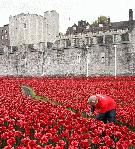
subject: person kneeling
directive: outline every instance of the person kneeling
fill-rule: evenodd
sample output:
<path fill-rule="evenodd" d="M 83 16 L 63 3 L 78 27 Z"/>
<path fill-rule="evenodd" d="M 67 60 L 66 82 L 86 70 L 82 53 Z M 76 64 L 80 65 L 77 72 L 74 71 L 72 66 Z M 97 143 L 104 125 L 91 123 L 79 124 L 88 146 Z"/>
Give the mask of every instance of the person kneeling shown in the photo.
<path fill-rule="evenodd" d="M 109 121 L 109 123 L 117 121 L 116 120 L 116 103 L 114 99 L 110 97 L 105 95 L 98 94 L 96 95 L 90 96 L 88 100 L 88 104 L 92 105 L 91 106 L 91 111 L 89 115 L 90 116 L 92 115 L 95 110 L 95 109 L 99 111 L 99 115 L 96 118 L 96 119 L 104 122 L 104 123 L 108 123 Z"/>

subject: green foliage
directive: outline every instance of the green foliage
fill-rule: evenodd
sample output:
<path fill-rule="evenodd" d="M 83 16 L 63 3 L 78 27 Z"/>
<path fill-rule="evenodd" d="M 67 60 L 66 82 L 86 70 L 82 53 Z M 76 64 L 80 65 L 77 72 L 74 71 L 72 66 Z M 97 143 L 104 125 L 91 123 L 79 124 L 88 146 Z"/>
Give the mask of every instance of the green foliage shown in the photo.
<path fill-rule="evenodd" d="M 33 140 L 35 139 L 34 134 L 35 136 L 35 129 L 31 129 L 30 132 L 31 134 L 30 139 Z"/>
<path fill-rule="evenodd" d="M 105 24 L 108 23 L 108 18 L 105 16 L 99 16 L 97 20 L 94 21 L 91 25 L 94 27 L 98 27 L 100 23 L 101 24 Z M 110 23 L 110 22 L 109 21 L 109 23 Z"/>
<path fill-rule="evenodd" d="M 82 117 L 87 118 L 89 117 L 87 113 L 86 112 L 82 112 Z"/>
<path fill-rule="evenodd" d="M 94 27 L 98 27 L 98 25 L 99 25 L 97 20 L 95 20 L 91 25 Z"/>
<path fill-rule="evenodd" d="M 99 25 L 100 24 L 108 23 L 108 18 L 105 16 L 102 16 L 98 17 L 98 21 L 97 19 Z"/>
<path fill-rule="evenodd" d="M 93 144 L 91 144 L 91 149 L 98 149 L 99 147 L 99 145 Z"/>
<path fill-rule="evenodd" d="M 24 128 L 20 128 L 18 125 L 14 125 L 15 131 L 19 131 L 23 133 L 25 133 L 25 129 Z"/>
<path fill-rule="evenodd" d="M 50 144 L 54 147 L 56 147 L 56 144 L 58 144 L 51 139 L 50 138 L 47 144 L 47 145 L 51 145 Z"/>
<path fill-rule="evenodd" d="M 20 145 L 21 141 L 21 139 L 24 137 L 17 137 L 15 138 L 16 140 L 16 144 L 14 146 L 15 149 Z"/>
<path fill-rule="evenodd" d="M 7 128 L 9 126 L 9 122 L 5 121 L 4 124 Z"/>
<path fill-rule="evenodd" d="M 124 126 L 128 127 L 131 131 L 135 132 L 135 127 L 130 125 L 131 124 L 123 123 L 121 122 L 116 120 L 115 124 L 120 126 Z"/>
<path fill-rule="evenodd" d="M 30 96 L 35 97 L 36 95 L 36 94 L 30 87 L 23 85 L 22 88 L 23 93 L 27 96 Z"/>
<path fill-rule="evenodd" d="M 80 110 L 76 110 L 72 108 L 68 107 L 67 110 L 69 110 L 73 112 L 74 113 L 78 113 L 79 111 Z"/>
<path fill-rule="evenodd" d="M 66 128 L 62 125 L 61 125 L 57 133 L 58 135 L 62 134 L 65 129 Z"/>
<path fill-rule="evenodd" d="M 128 148 L 131 149 L 135 149 L 135 146 L 132 146 L 132 145 Z"/>
<path fill-rule="evenodd" d="M 70 143 L 68 139 L 65 137 L 60 139 L 63 140 L 65 143 L 66 141 L 65 149 L 68 149 Z"/>
<path fill-rule="evenodd" d="M 2 139 L 1 142 L 2 143 L 0 147 L 0 149 L 5 148 L 3 147 L 7 146 L 7 140 L 6 139 Z"/>

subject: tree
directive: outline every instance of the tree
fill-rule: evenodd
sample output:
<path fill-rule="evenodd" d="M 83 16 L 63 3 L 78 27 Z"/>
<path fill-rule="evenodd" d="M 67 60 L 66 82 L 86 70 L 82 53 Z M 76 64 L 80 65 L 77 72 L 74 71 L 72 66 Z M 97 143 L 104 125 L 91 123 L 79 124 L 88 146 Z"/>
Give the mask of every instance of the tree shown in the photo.
<path fill-rule="evenodd" d="M 99 20 L 95 20 L 91 25 L 95 27 L 98 27 L 99 26 L 98 21 Z"/>
<path fill-rule="evenodd" d="M 98 18 L 98 24 L 103 24 L 108 23 L 108 18 L 105 16 L 101 16 L 99 17 Z"/>
<path fill-rule="evenodd" d="M 108 21 L 108 17 L 104 16 L 99 16 L 97 20 L 95 20 L 92 24 L 92 26 L 96 27 L 100 25 L 98 24 L 102 24 L 111 23 L 109 22 Z"/>

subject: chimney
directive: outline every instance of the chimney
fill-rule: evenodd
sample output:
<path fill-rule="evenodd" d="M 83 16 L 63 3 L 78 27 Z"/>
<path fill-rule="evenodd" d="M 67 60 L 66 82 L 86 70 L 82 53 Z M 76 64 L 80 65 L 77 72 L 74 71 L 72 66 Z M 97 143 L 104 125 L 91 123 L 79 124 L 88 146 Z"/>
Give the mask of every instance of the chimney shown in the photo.
<path fill-rule="evenodd" d="M 133 21 L 133 13 L 132 9 L 129 9 L 129 21 Z"/>
<path fill-rule="evenodd" d="M 110 17 L 108 17 L 108 24 L 110 24 Z"/>

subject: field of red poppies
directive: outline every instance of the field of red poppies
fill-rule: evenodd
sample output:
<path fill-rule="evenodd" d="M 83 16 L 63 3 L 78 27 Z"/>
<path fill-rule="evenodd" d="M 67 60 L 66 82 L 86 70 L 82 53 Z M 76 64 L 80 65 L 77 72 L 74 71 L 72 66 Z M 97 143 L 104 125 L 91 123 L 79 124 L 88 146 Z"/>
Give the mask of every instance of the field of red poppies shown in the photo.
<path fill-rule="evenodd" d="M 119 77 L 115 78 L 111 77 L 69 78 L 21 78 L 1 77 L 0 80 L 0 148 L 5 149 L 75 149 L 135 149 L 135 77 Z M 83 115 L 88 109 L 87 100 L 89 96 L 97 93 L 106 94 L 116 99 L 117 105 L 117 124 L 109 123 L 111 124 L 105 124 L 92 118 L 87 117 Z M 42 96 L 47 97 L 53 101 L 61 103 L 56 105 L 48 102 L 44 102 L 36 100 L 31 97 L 27 97 L 22 93 L 21 88 L 22 85 L 26 85 L 31 87 L 37 94 Z M 95 115 L 98 113 L 95 111 Z"/>

